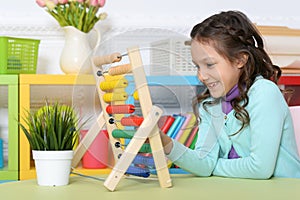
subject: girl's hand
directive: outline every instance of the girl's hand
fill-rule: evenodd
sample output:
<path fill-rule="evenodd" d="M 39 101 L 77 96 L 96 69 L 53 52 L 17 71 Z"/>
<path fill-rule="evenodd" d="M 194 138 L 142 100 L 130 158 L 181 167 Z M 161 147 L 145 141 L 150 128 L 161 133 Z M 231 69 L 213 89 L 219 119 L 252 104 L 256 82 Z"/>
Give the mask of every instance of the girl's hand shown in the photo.
<path fill-rule="evenodd" d="M 160 132 L 161 142 L 162 140 L 162 146 L 163 144 L 165 154 L 169 154 L 171 151 L 173 147 L 173 143 L 170 137 L 165 134 L 166 133 Z"/>

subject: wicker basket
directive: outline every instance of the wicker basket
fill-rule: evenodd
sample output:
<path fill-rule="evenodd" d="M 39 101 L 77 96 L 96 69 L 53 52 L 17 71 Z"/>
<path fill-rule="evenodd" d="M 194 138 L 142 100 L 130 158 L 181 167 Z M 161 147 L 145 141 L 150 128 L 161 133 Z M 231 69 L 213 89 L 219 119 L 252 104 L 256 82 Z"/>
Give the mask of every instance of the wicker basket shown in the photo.
<path fill-rule="evenodd" d="M 40 41 L 35 39 L 18 38 L 2 36 L 0 38 L 0 74 L 32 74 L 36 73 L 37 60 L 38 56 L 38 49 Z"/>

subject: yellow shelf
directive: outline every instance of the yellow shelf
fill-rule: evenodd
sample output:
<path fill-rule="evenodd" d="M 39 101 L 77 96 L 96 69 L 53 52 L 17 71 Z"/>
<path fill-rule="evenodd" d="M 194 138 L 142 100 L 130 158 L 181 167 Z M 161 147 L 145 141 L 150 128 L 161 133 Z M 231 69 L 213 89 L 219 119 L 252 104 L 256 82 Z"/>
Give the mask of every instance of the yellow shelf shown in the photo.
<path fill-rule="evenodd" d="M 26 115 L 26 113 L 32 109 L 33 100 L 36 101 L 36 100 L 43 101 L 44 96 L 51 96 L 51 90 L 58 97 L 63 94 L 65 98 L 70 98 L 65 101 L 72 103 L 74 96 L 79 96 L 83 94 L 74 94 L 70 96 L 70 93 L 74 92 L 77 86 L 83 86 L 84 89 L 79 91 L 90 92 L 95 92 L 96 90 L 95 80 L 93 75 L 63 75 L 27 74 L 21 74 L 19 77 L 19 94 L 20 122 L 24 123 L 23 119 Z M 36 177 L 36 174 L 29 144 L 24 134 L 21 129 L 19 129 L 20 133 L 19 142 L 20 147 L 19 153 L 20 157 L 19 164 L 19 179 L 21 180 L 32 179 Z M 110 169 L 86 169 L 79 167 L 75 171 L 87 175 L 109 174 Z M 34 95 L 38 95 L 37 99 L 35 99 Z M 94 105 L 87 105 L 92 107 Z M 88 86 L 87 89 L 84 87 Z M 33 92 L 36 91 L 36 94 Z"/>
<path fill-rule="evenodd" d="M 80 84 L 89 85 L 93 85 L 95 84 L 95 80 L 93 76 L 91 75 L 58 75 L 40 74 L 21 74 L 20 77 L 20 84 L 39 84 L 43 85 L 46 84 L 61 85 L 71 85 Z"/>

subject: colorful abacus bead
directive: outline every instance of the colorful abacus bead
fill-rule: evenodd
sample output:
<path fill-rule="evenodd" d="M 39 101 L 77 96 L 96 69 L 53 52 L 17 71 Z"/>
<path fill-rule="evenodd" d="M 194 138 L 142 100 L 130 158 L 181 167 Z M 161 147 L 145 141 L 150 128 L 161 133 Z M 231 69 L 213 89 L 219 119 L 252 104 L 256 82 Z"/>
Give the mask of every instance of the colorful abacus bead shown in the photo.
<path fill-rule="evenodd" d="M 106 112 L 111 115 L 114 114 L 130 114 L 134 112 L 135 110 L 135 106 L 130 104 L 126 104 L 128 105 L 108 105 L 106 108 Z"/>
<path fill-rule="evenodd" d="M 127 93 L 125 92 L 121 92 L 123 93 L 106 93 L 103 95 L 103 99 L 106 103 L 110 103 L 116 101 L 126 101 L 128 97 Z"/>
<path fill-rule="evenodd" d="M 121 120 L 121 124 L 124 126 L 135 126 L 137 127 L 141 125 L 144 119 L 143 117 L 132 115 L 134 116 L 123 117 Z"/>
<path fill-rule="evenodd" d="M 128 80 L 124 78 L 121 78 L 123 79 L 112 81 L 104 81 L 100 83 L 100 88 L 102 91 L 106 91 L 111 90 L 117 88 L 124 88 L 128 86 Z"/>

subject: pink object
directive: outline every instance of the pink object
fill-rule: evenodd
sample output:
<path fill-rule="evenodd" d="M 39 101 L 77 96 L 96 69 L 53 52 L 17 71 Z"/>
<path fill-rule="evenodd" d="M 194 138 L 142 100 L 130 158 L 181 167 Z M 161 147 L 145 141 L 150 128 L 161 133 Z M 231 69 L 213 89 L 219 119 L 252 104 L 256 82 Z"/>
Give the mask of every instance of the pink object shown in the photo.
<path fill-rule="evenodd" d="M 300 106 L 291 106 L 289 107 L 290 109 L 293 121 L 294 129 L 295 133 L 295 137 L 298 149 L 298 153 L 300 156 Z"/>
<path fill-rule="evenodd" d="M 188 125 L 192 117 L 192 115 L 188 113 L 183 115 L 187 118 L 186 119 L 184 123 L 179 131 L 176 136 L 175 139 L 176 140 L 178 141 L 184 132 Z"/>
<path fill-rule="evenodd" d="M 99 6 L 102 7 L 105 5 L 106 0 L 99 0 L 98 3 Z"/>
<path fill-rule="evenodd" d="M 82 166 L 83 168 L 94 169 L 102 169 L 107 167 L 108 161 L 108 151 L 109 145 L 108 147 L 109 142 L 108 137 L 108 132 L 105 130 L 101 130 L 84 155 L 82 159 Z M 84 138 L 85 136 L 88 132 L 88 130 L 82 130 L 81 133 L 81 138 Z"/>
<path fill-rule="evenodd" d="M 41 7 L 45 7 L 46 5 L 46 4 L 45 0 L 36 0 L 36 3 Z"/>

